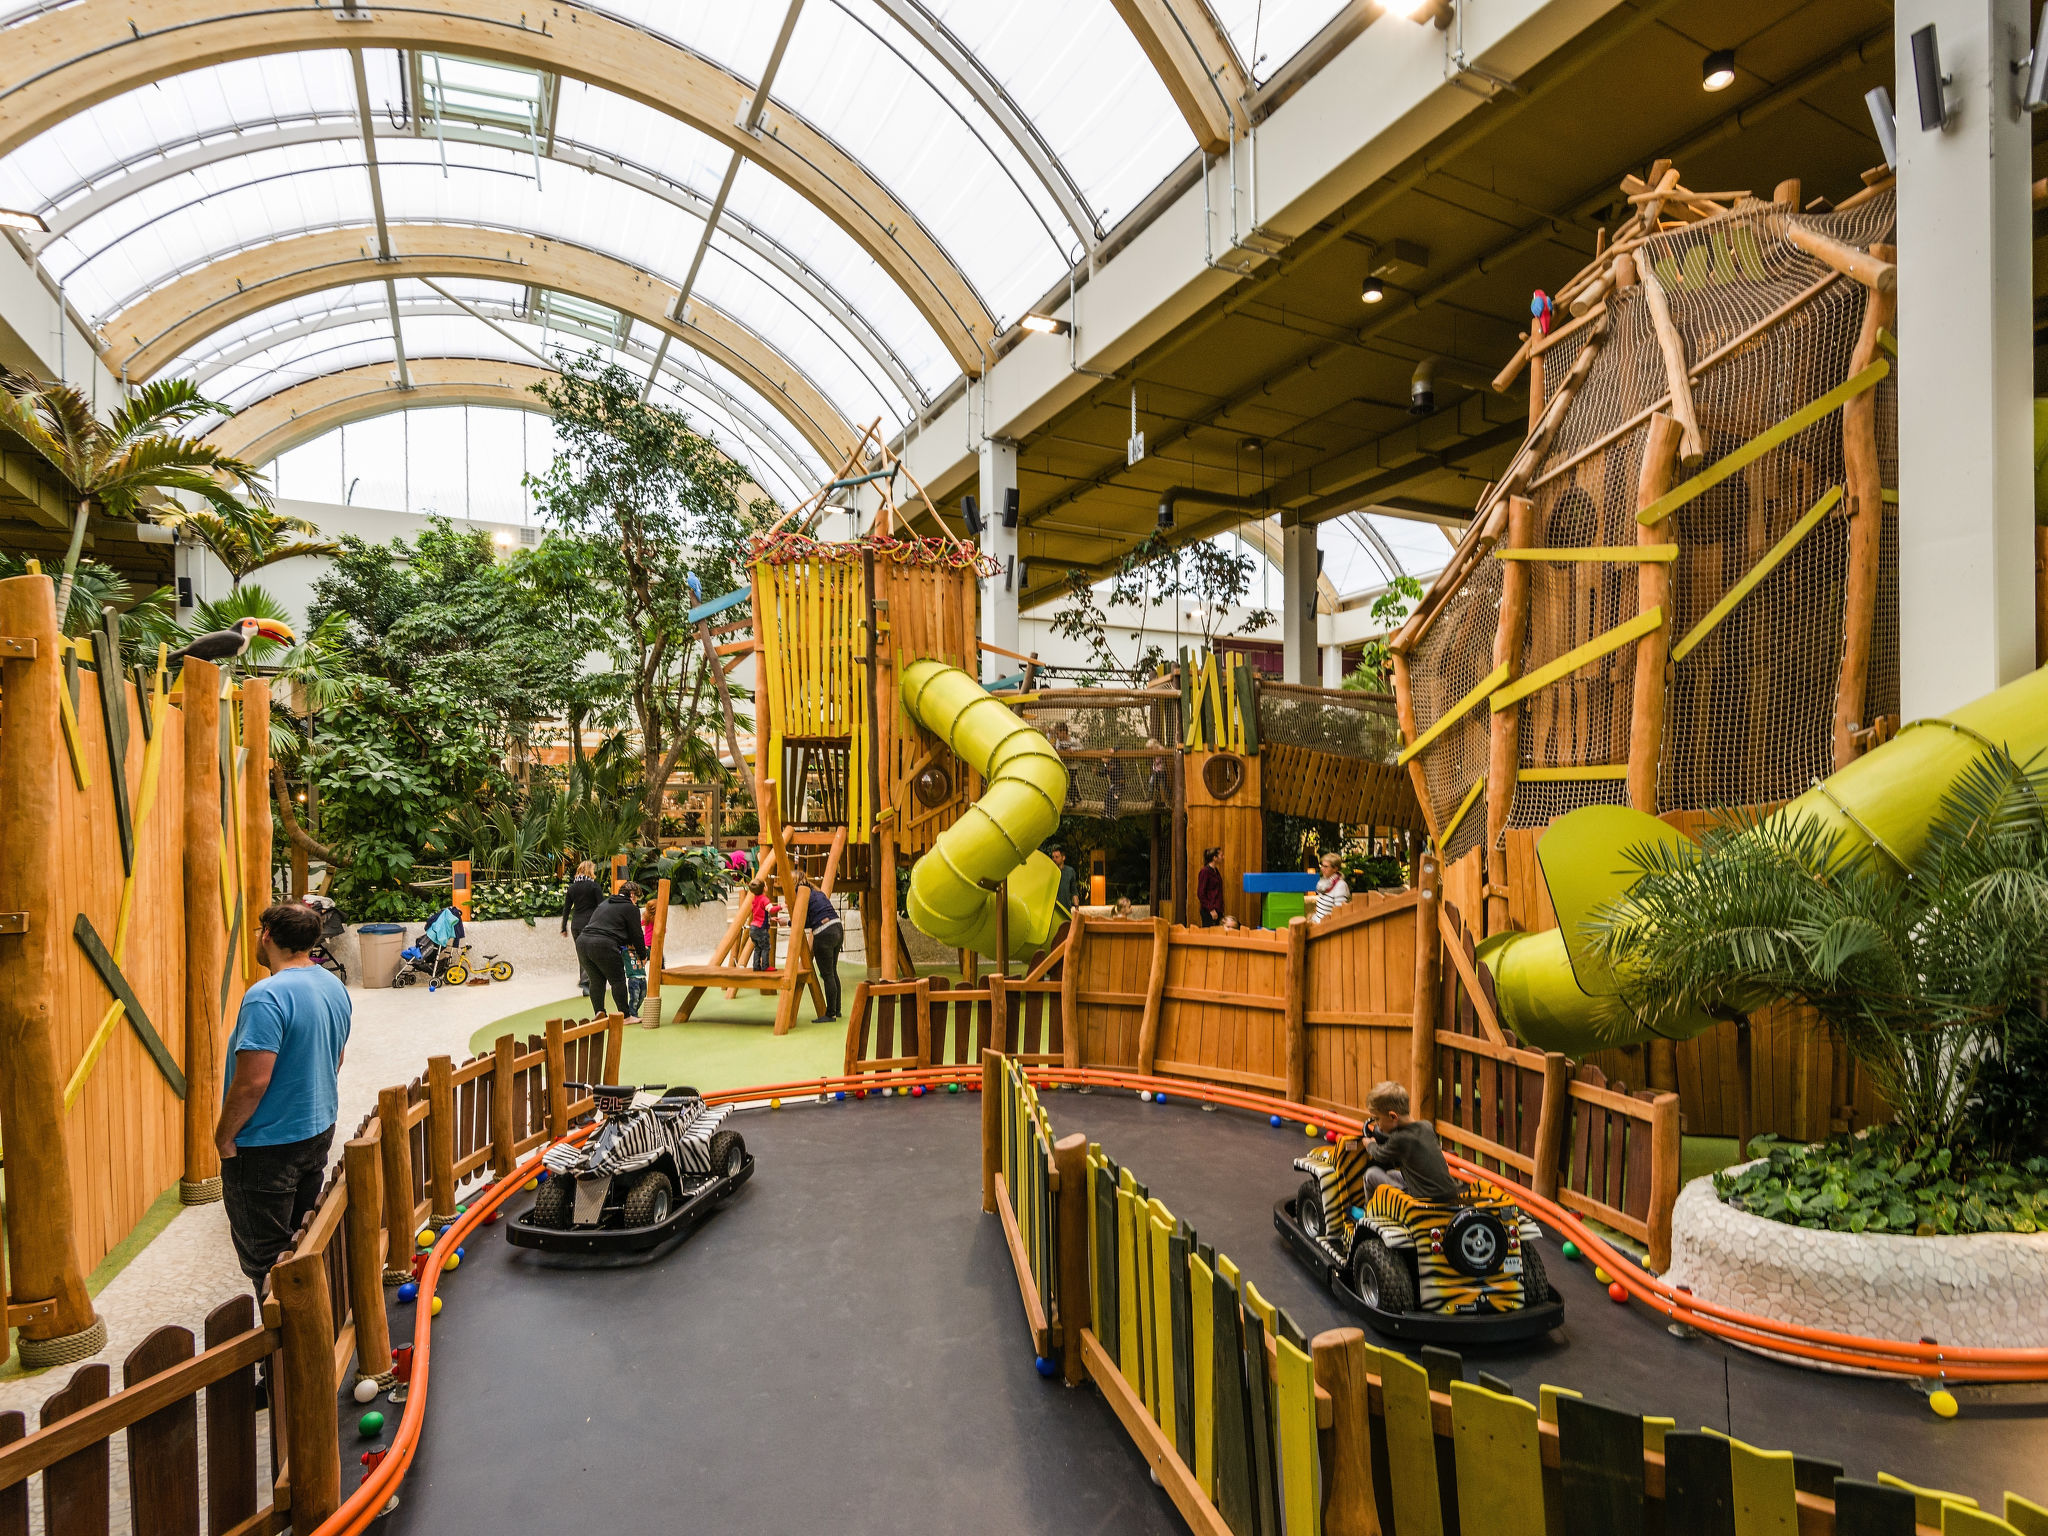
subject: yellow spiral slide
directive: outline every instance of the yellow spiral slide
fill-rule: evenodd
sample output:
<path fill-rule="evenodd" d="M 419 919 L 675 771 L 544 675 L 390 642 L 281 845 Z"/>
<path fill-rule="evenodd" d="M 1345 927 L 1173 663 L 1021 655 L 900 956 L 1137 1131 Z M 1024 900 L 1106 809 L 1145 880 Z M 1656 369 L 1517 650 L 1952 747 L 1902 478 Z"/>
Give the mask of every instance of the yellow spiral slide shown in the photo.
<path fill-rule="evenodd" d="M 986 791 L 912 868 L 908 917 L 920 931 L 948 946 L 992 956 L 998 951 L 998 888 L 1007 880 L 1009 957 L 1023 958 L 1045 944 L 1054 923 L 1059 870 L 1038 846 L 1056 831 L 1067 792 L 1068 774 L 1052 744 L 959 668 L 926 658 L 907 665 L 899 681 L 904 708 L 985 780 Z"/>

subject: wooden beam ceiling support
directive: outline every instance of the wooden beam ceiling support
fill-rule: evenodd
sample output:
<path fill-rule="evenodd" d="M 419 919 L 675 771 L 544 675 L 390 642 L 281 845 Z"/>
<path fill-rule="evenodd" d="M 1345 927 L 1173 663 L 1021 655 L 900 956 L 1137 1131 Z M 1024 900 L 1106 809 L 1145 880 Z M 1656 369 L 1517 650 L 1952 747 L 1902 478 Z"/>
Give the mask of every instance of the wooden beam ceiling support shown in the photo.
<path fill-rule="evenodd" d="M 1209 154 L 1223 153 L 1248 125 L 1248 80 L 1227 34 L 1203 0 L 1111 0 L 1156 71 L 1201 148 Z"/>

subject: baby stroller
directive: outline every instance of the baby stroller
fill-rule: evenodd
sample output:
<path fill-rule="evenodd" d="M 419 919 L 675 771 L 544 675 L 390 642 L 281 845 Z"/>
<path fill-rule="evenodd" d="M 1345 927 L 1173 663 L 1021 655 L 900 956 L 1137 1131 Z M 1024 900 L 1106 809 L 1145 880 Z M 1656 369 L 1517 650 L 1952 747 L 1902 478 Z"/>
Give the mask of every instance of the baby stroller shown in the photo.
<path fill-rule="evenodd" d="M 308 954 L 311 960 L 329 971 L 346 984 L 347 975 L 344 965 L 331 953 L 328 941 L 346 932 L 346 925 L 340 916 L 335 902 L 326 896 L 309 894 L 304 899 L 304 904 L 320 914 L 322 920 L 321 939 Z"/>

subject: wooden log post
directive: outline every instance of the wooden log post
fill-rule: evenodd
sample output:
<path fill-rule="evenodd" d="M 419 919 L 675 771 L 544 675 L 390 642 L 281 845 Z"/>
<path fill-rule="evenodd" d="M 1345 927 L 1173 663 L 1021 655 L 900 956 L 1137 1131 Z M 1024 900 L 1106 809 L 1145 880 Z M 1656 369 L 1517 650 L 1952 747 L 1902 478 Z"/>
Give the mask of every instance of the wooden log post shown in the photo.
<path fill-rule="evenodd" d="M 204 1204 L 221 1198 L 220 1165 L 212 1134 L 221 1094 L 220 1058 L 229 1031 L 222 1016 L 221 977 L 228 960 L 222 916 L 220 851 L 223 833 L 219 749 L 219 673 L 212 663 L 188 661 L 184 669 L 182 734 L 183 778 L 183 895 L 185 907 L 184 1005 L 186 1028 L 184 1069 L 186 1077 L 184 1171 L 178 1186 L 184 1204 Z"/>
<path fill-rule="evenodd" d="M 1876 429 L 1877 390 L 1866 390 L 1843 407 L 1844 513 L 1849 519 L 1849 553 L 1844 596 L 1843 658 L 1833 717 L 1833 761 L 1837 771 L 1863 752 L 1856 733 L 1872 723 L 1867 717 L 1868 685 L 1880 571 L 1885 507 Z M 1877 356 L 1879 331 L 1892 323 L 1896 308 L 1895 295 L 1871 287 L 1850 363 L 1852 373 L 1868 366 Z M 1896 255 L 1892 246 L 1873 246 L 1873 254 Z"/>
<path fill-rule="evenodd" d="M 552 1139 L 564 1138 L 569 1132 L 569 1097 L 566 1079 L 565 1023 L 559 1017 L 546 1021 L 544 1050 L 547 1097 L 548 1132 Z"/>
<path fill-rule="evenodd" d="M 1656 815 L 1660 762 L 1668 694 L 1667 677 L 1672 628 L 1672 563 L 1646 560 L 1638 564 L 1638 614 L 1661 606 L 1666 621 L 1638 640 L 1633 678 L 1627 782 L 1630 805 L 1647 815 Z M 1674 477 L 1683 429 L 1677 418 L 1660 412 L 1649 418 L 1636 493 L 1638 511 L 1654 503 L 1669 490 Z M 1668 543 L 1673 525 L 1668 517 L 1650 525 L 1637 524 L 1639 546 Z"/>
<path fill-rule="evenodd" d="M 494 1042 L 491 1093 L 492 1164 L 495 1177 L 502 1179 L 512 1172 L 517 1163 L 514 1123 L 515 1074 L 514 1063 L 516 1047 L 513 1037 L 508 1034 L 499 1036 Z"/>
<path fill-rule="evenodd" d="M 876 880 L 877 903 L 880 917 L 880 975 L 885 982 L 903 979 L 898 937 L 898 845 L 892 822 L 884 827 L 879 838 L 881 857 Z"/>
<path fill-rule="evenodd" d="M 1749 1017 L 1745 1015 L 1735 1020 L 1736 1038 L 1736 1105 L 1738 1156 L 1747 1159 L 1749 1144 L 1754 1132 L 1753 1103 L 1753 1029 Z"/>
<path fill-rule="evenodd" d="M 1897 287 L 1896 249 L 1878 244 L 1866 252 L 1826 234 L 1796 219 L 1785 221 L 1784 232 L 1787 242 L 1868 288 L 1873 296 L 1891 300 L 1895 298 Z"/>
<path fill-rule="evenodd" d="M 982 1054 L 981 1128 L 983 1209 L 986 1214 L 996 1212 L 996 1185 L 1001 1166 L 1003 1069 L 1001 1052 L 985 1049 Z"/>
<path fill-rule="evenodd" d="M 428 1060 L 428 1103 L 427 1132 L 430 1220 L 437 1228 L 455 1219 L 455 1149 L 453 1066 L 449 1055 L 437 1055 Z"/>
<path fill-rule="evenodd" d="M 1344 1327 L 1321 1332 L 1310 1343 L 1315 1384 L 1330 1395 L 1332 1422 L 1322 1460 L 1323 1536 L 1380 1536 L 1369 1433 L 1369 1360 L 1364 1335 L 1358 1328 Z"/>
<path fill-rule="evenodd" d="M 1690 468 L 1704 459 L 1705 447 L 1691 390 L 1689 365 L 1682 338 L 1673 319 L 1665 291 L 1655 272 L 1646 265 L 1639 276 L 1661 356 L 1669 401 L 1669 414 L 1679 425 L 1678 459 Z"/>
<path fill-rule="evenodd" d="M 340 1472 L 332 1304 L 324 1256 L 313 1252 L 284 1259 L 271 1270 L 270 1288 L 281 1310 L 282 1362 L 285 1384 L 284 1442 L 291 1485 L 291 1517 L 294 1530 L 309 1532 L 324 1522 L 340 1503 Z"/>
<path fill-rule="evenodd" d="M 0 887 L 7 906 L 26 914 L 25 931 L 0 938 L 0 1126 L 5 1128 L 7 1167 L 6 1269 L 9 1307 L 48 1302 L 48 1309 L 20 1319 L 19 1350 L 25 1368 L 58 1365 L 88 1358 L 105 1345 L 105 1329 L 87 1293 L 76 1250 L 74 1194 L 66 1151 L 64 1081 L 57 1059 L 58 947 L 69 943 L 74 914 L 59 907 L 59 868 L 51 844 L 62 796 L 75 793 L 60 723 L 61 664 L 52 583 L 48 576 L 28 575 L 0 581 L 0 635 L 32 643 L 33 654 L 0 660 Z M 197 1112 L 205 1118 L 206 1153 L 212 1154 L 212 1099 Z M 195 1110 L 187 1098 L 188 1126 Z"/>
<path fill-rule="evenodd" d="M 662 974 L 666 959 L 665 944 L 671 894 L 671 880 L 662 877 L 657 883 L 650 950 L 647 966 L 647 988 L 641 1011 L 642 1028 L 658 1029 L 662 1022 Z M 615 1081 L 616 1077 L 608 1072 L 607 1081 Z"/>
<path fill-rule="evenodd" d="M 407 1092 L 403 1087 L 388 1087 L 379 1091 L 377 1106 L 387 1248 L 383 1280 L 389 1287 L 411 1278 L 410 1266 L 415 1246 L 414 1207 Z"/>
<path fill-rule="evenodd" d="M 1077 915 L 1069 919 L 1065 951 L 1061 961 L 1060 996 L 1063 1064 L 1067 1070 L 1079 1070 L 1083 1062 L 1083 1032 L 1081 1024 L 1079 999 L 1085 926 Z"/>
<path fill-rule="evenodd" d="M 253 983 L 267 974 L 257 957 L 257 918 L 271 904 L 273 839 L 268 743 L 271 708 L 270 685 L 267 679 L 249 678 L 241 686 L 242 739 L 246 756 L 243 784 L 242 888 L 244 893 L 243 949 L 246 981 Z"/>
<path fill-rule="evenodd" d="M 996 1049 L 1013 1053 L 1021 1047 L 1021 1030 L 1017 1042 L 1013 1044 L 1009 1014 L 1009 985 L 1001 971 L 990 974 L 986 982 L 990 1005 L 990 1041 Z M 929 1064 L 923 1059 L 929 1047 L 929 1016 L 920 1009 L 919 1020 L 919 1066 Z"/>
<path fill-rule="evenodd" d="M 346 1197 L 345 1220 L 348 1300 L 355 1327 L 356 1370 L 359 1377 L 380 1378 L 392 1371 L 388 1321 L 381 1284 L 384 1207 L 380 1153 L 381 1126 L 373 1126 L 372 1134 L 347 1141 L 342 1152 Z"/>
<path fill-rule="evenodd" d="M 1080 1336 L 1090 1320 L 1089 1223 L 1087 1137 L 1076 1132 L 1056 1142 L 1052 1152 L 1057 1189 L 1058 1276 L 1053 1323 L 1059 1328 L 1064 1382 L 1069 1387 L 1079 1386 L 1087 1377 Z"/>
<path fill-rule="evenodd" d="M 624 1016 L 615 1012 L 607 1018 L 603 1071 L 605 1084 L 616 1084 L 621 1080 Z"/>
<path fill-rule="evenodd" d="M 1430 1121 L 1436 1117 L 1437 1077 L 1435 1033 L 1438 1023 L 1441 954 L 1439 924 L 1441 873 L 1437 852 L 1432 847 L 1418 860 L 1414 984 L 1410 1074 L 1411 1111 L 1416 1119 Z"/>
<path fill-rule="evenodd" d="M 1502 840 L 1514 799 L 1520 759 L 1521 707 L 1519 703 L 1491 712 L 1486 797 L 1486 856 L 1490 869 L 1501 857 Z M 1528 561 L 1505 561 L 1493 657 L 1496 669 L 1506 667 L 1505 682 L 1521 677 L 1534 573 Z M 1527 549 L 1535 542 L 1534 503 L 1525 496 L 1510 497 L 1505 548 Z M 1509 919 L 1505 877 L 1489 878 L 1483 918 L 1488 934 L 1508 927 Z"/>
<path fill-rule="evenodd" d="M 1679 1189 L 1681 1149 L 1680 1101 L 1677 1093 L 1659 1094 L 1651 1103 L 1651 1187 L 1648 1218 L 1648 1260 L 1650 1269 L 1661 1274 L 1671 1266 L 1673 1212 Z"/>
<path fill-rule="evenodd" d="M 1569 1059 L 1561 1053 L 1545 1052 L 1543 1060 L 1543 1080 L 1531 1186 L 1539 1197 L 1554 1201 L 1558 1194 L 1564 1145 L 1569 1125 L 1569 1086 L 1571 1067 Z"/>
<path fill-rule="evenodd" d="M 1286 931 L 1283 1031 L 1286 1067 L 1286 1097 L 1291 1103 L 1305 1104 L 1308 1050 L 1306 1015 L 1308 921 L 1306 917 L 1290 918 Z"/>
<path fill-rule="evenodd" d="M 1171 925 L 1165 918 L 1154 918 L 1151 924 L 1153 931 L 1153 948 L 1138 1041 L 1136 1071 L 1142 1075 L 1152 1075 L 1163 1008 L 1163 995 L 1168 967 Z"/>

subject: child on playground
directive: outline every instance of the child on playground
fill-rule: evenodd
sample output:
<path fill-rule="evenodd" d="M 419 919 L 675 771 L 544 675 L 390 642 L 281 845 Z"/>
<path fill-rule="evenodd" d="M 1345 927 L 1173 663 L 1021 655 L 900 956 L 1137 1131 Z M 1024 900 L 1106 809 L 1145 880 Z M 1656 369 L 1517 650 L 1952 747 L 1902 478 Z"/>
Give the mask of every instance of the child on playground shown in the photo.
<path fill-rule="evenodd" d="M 757 877 L 748 883 L 750 910 L 749 924 L 753 943 L 752 970 L 763 971 L 771 970 L 771 921 L 774 914 L 774 906 L 766 893 L 766 882 Z"/>
<path fill-rule="evenodd" d="M 1409 1118 L 1410 1098 L 1407 1088 L 1399 1082 L 1385 1081 L 1375 1086 L 1368 1096 L 1369 1121 L 1367 1155 L 1369 1165 L 1363 1182 L 1366 1196 L 1381 1185 L 1392 1185 L 1419 1199 L 1437 1203 L 1454 1202 L 1460 1194 L 1461 1184 L 1450 1172 L 1434 1128 L 1428 1122 Z"/>

